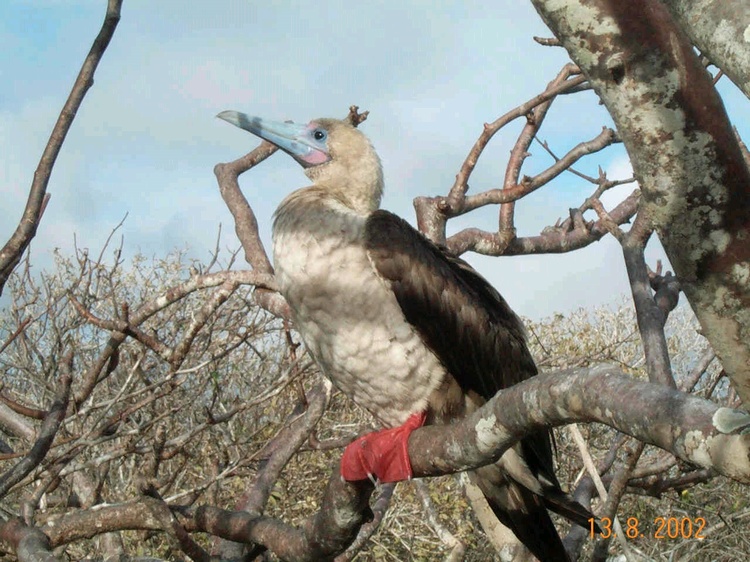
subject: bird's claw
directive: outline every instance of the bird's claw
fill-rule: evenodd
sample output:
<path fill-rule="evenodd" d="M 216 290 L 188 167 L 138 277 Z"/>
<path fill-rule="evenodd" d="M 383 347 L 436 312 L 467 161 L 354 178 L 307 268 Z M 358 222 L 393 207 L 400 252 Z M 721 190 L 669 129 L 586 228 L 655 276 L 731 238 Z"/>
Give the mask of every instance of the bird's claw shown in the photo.
<path fill-rule="evenodd" d="M 345 449 L 341 462 L 341 474 L 344 480 L 348 481 L 371 480 L 373 484 L 402 481 L 411 479 L 413 474 L 408 453 L 408 438 L 414 430 L 424 425 L 427 413 L 421 412 L 410 416 L 402 426 L 370 433 L 356 440 Z"/>

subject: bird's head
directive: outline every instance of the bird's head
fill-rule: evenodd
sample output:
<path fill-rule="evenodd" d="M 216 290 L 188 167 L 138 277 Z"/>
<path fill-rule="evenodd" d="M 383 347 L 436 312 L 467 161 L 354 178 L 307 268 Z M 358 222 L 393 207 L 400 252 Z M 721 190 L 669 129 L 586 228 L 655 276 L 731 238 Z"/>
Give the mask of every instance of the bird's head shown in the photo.
<path fill-rule="evenodd" d="M 346 121 L 327 118 L 316 119 L 305 125 L 288 122 L 271 121 L 234 111 L 224 111 L 217 116 L 273 144 L 290 155 L 305 169 L 305 173 L 316 186 L 329 192 L 354 210 L 365 214 L 379 208 L 383 187 L 382 169 L 378 155 L 365 135 Z"/>

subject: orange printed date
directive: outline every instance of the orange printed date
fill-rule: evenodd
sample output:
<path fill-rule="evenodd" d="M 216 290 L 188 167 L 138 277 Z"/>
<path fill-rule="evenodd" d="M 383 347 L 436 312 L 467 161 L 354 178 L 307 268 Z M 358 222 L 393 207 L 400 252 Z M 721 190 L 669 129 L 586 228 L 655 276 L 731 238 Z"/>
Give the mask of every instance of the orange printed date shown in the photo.
<path fill-rule="evenodd" d="M 628 517 L 622 530 L 628 539 L 634 539 L 648 536 L 652 538 L 669 540 L 678 539 L 704 539 L 705 537 L 702 533 L 707 525 L 704 517 L 657 517 L 647 525 L 643 524 L 637 517 Z M 617 536 L 614 525 L 614 520 L 605 517 L 598 520 L 592 518 L 588 519 L 591 539 L 597 538 L 608 539 Z M 596 528 L 597 522 L 599 526 L 599 532 Z"/>

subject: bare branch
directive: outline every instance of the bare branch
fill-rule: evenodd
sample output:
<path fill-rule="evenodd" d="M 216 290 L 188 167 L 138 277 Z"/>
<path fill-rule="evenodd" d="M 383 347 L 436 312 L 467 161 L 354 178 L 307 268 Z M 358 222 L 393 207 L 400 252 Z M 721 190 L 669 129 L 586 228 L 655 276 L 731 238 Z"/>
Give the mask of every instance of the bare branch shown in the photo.
<path fill-rule="evenodd" d="M 435 505 L 430 496 L 428 487 L 423 480 L 414 480 L 413 484 L 418 494 L 428 521 L 430 525 L 440 540 L 451 550 L 444 562 L 459 562 L 463 559 L 465 551 L 465 545 L 439 521 Z"/>
<path fill-rule="evenodd" d="M 240 189 L 238 181 L 239 176 L 274 154 L 278 149 L 270 143 L 263 141 L 258 147 L 241 158 L 229 163 L 217 164 L 214 169 L 221 195 L 234 218 L 236 232 L 245 252 L 245 259 L 254 269 L 263 273 L 273 273 L 273 268 L 260 238 L 257 221 L 254 212 Z"/>
<path fill-rule="evenodd" d="M 666 320 L 666 314 L 655 301 L 652 292 L 644 256 L 644 244 L 630 233 L 622 243 L 623 254 L 635 305 L 638 325 L 644 349 L 649 380 L 654 383 L 676 388 L 676 384 L 672 372 L 671 365 L 664 328 Z"/>
<path fill-rule="evenodd" d="M 543 46 L 561 46 L 561 43 L 555 38 L 546 38 L 535 36 L 533 38 L 534 41 Z"/>
<path fill-rule="evenodd" d="M 548 0 L 532 0 L 539 13 L 584 72 L 609 111 L 628 150 L 634 170 L 644 194 L 642 213 L 657 231 L 688 300 L 743 402 L 750 402 L 750 315 L 746 314 L 750 300 L 750 277 L 739 272 L 746 271 L 750 256 L 750 173 L 712 80 L 684 34 L 675 24 L 664 3 L 650 0 L 635 0 L 625 3 L 616 0 L 570 1 L 563 6 Z M 592 28 L 591 21 L 606 21 L 612 24 Z M 746 29 L 746 16 L 739 28 Z"/>
<path fill-rule="evenodd" d="M 585 247 L 601 239 L 610 231 L 607 224 L 610 219 L 617 225 L 625 224 L 636 214 L 640 193 L 637 189 L 609 213 L 609 218 L 606 222 L 601 219 L 591 224 L 567 225 L 546 228 L 540 235 L 528 237 L 515 237 L 509 241 L 497 233 L 491 233 L 475 228 L 465 229 L 450 237 L 445 244 L 449 251 L 457 255 L 470 251 L 488 255 L 524 255 L 544 253 L 566 253 Z"/>
<path fill-rule="evenodd" d="M 0 428 L 9 434 L 23 439 L 30 443 L 34 441 L 36 434 L 34 427 L 25 418 L 14 411 L 3 403 L 0 403 Z"/>
<path fill-rule="evenodd" d="M 533 108 L 542 104 L 567 91 L 571 88 L 581 84 L 586 80 L 578 74 L 578 69 L 573 65 L 566 65 L 560 72 L 557 79 L 543 92 L 530 100 L 507 113 L 490 124 L 485 124 L 483 131 L 469 153 L 462 166 L 451 189 L 447 199 L 444 211 L 449 214 L 462 207 L 462 201 L 468 189 L 468 180 L 479 158 L 494 134 L 510 122 L 529 113 Z"/>
<path fill-rule="evenodd" d="M 750 62 L 747 49 L 743 47 L 746 40 L 744 34 L 750 21 L 750 7 L 747 3 L 722 0 L 665 0 L 665 4 L 669 9 L 682 29 L 686 31 L 692 41 L 704 55 L 723 71 L 746 96 L 750 98 Z M 715 31 L 721 27 L 721 34 Z"/>
<path fill-rule="evenodd" d="M 657 271 L 652 271 L 649 267 L 648 274 L 649 280 L 651 287 L 655 292 L 653 297 L 656 304 L 665 316 L 675 309 L 679 301 L 680 287 L 679 282 L 671 272 L 662 273 L 662 265 L 661 260 L 657 260 Z"/>
<path fill-rule="evenodd" d="M 125 320 L 106 320 L 97 317 L 93 314 L 76 299 L 72 295 L 69 297 L 71 302 L 81 316 L 94 325 L 104 330 L 121 333 L 135 339 L 158 354 L 165 360 L 170 362 L 173 350 L 162 342 L 138 329 L 137 327 Z"/>
<path fill-rule="evenodd" d="M 36 232 L 49 196 L 46 192 L 47 187 L 55 162 L 78 110 L 86 94 L 93 83 L 93 77 L 97 67 L 114 33 L 120 18 L 122 0 L 109 0 L 103 25 L 88 54 L 77 77 L 70 94 L 57 120 L 34 175 L 26 207 L 22 219 L 12 236 L 0 251 L 0 295 L 9 276 Z"/>
<path fill-rule="evenodd" d="M 604 504 L 602 508 L 598 513 L 599 517 L 606 517 L 615 521 L 615 537 L 625 552 L 629 553 L 632 547 L 627 544 L 623 530 L 616 516 L 619 504 L 626 490 L 626 486 L 630 476 L 643 451 L 645 444 L 637 443 L 627 454 L 626 462 L 621 466 L 612 479 L 607 493 L 603 496 Z M 595 544 L 593 558 L 599 562 L 603 562 L 607 555 L 609 544 L 613 537 L 600 537 Z"/>
<path fill-rule="evenodd" d="M 390 504 L 394 492 L 396 488 L 396 484 L 390 483 L 380 485 L 380 492 L 377 498 L 371 505 L 372 515 L 372 519 L 362 525 L 356 538 L 344 553 L 335 558 L 335 562 L 348 562 L 354 559 L 378 529 Z"/>
<path fill-rule="evenodd" d="M 262 515 L 272 490 L 281 472 L 293 455 L 308 439 L 327 407 L 331 396 L 332 386 L 328 380 L 322 380 L 308 396 L 308 406 L 305 412 L 286 427 L 270 444 L 271 452 L 268 459 L 248 492 L 236 505 L 236 509 L 248 512 L 254 515 Z M 221 550 L 222 557 L 227 558 L 241 556 L 243 548 L 238 548 L 239 545 L 225 545 Z"/>
<path fill-rule="evenodd" d="M 101 327 L 113 331 L 98 359 L 92 362 L 84 375 L 75 397 L 76 404 L 80 404 L 88 398 L 99 380 L 101 374 L 128 335 L 137 335 L 133 330 L 154 315 L 198 290 L 222 285 L 226 283 L 235 284 L 249 284 L 275 291 L 275 280 L 269 273 L 246 271 L 224 271 L 193 276 L 185 282 L 168 289 L 161 295 L 142 304 L 135 312 L 130 314 L 129 321 L 117 320 L 100 323 Z M 136 332 L 144 342 L 150 342 L 152 349 L 164 352 L 168 358 L 171 354 L 158 342 L 141 331 Z M 79 302 L 78 311 L 93 322 L 93 315 L 83 309 Z M 72 299 L 74 306 L 76 302 Z"/>
<path fill-rule="evenodd" d="M 72 379 L 69 375 L 64 375 L 60 381 L 60 388 L 58 398 L 53 402 L 47 415 L 44 420 L 40 429 L 39 436 L 27 455 L 9 470 L 0 476 L 0 497 L 4 496 L 11 488 L 38 466 L 47 454 L 52 444 L 58 429 L 65 415 L 68 404 Z"/>
<path fill-rule="evenodd" d="M 414 474 L 418 476 L 432 476 L 474 468 L 487 461 L 487 454 L 496 460 L 505 449 L 504 443 L 518 440 L 534 427 L 527 426 L 530 420 L 536 428 L 553 426 L 574 422 L 599 422 L 668 451 L 685 461 L 717 471 L 741 482 L 750 482 L 750 458 L 745 454 L 750 448 L 750 435 L 723 434 L 725 412 L 734 411 L 660 385 L 647 384 L 618 374 L 618 369 L 607 365 L 589 369 L 572 369 L 553 374 L 543 374 L 501 392 L 480 410 L 460 423 L 449 428 L 431 426 L 415 431 L 409 441 L 409 451 Z"/>
<path fill-rule="evenodd" d="M 353 125 L 351 126 L 357 127 L 366 120 L 369 115 L 369 111 L 359 112 L 359 107 L 355 105 L 351 105 L 349 108 L 349 112 L 345 119 L 347 121 Z"/>
<path fill-rule="evenodd" d="M 9 543 L 15 552 L 19 562 L 61 562 L 61 559 L 53 555 L 50 545 L 48 537 L 38 529 L 26 525 L 19 519 L 15 519 L 5 522 L 0 519 L 0 539 Z"/>
<path fill-rule="evenodd" d="M 2 393 L 0 393 L 0 401 L 3 403 L 14 412 L 18 414 L 31 419 L 42 420 L 46 416 L 47 412 L 39 409 L 29 407 L 19 403 Z"/>
<path fill-rule="evenodd" d="M 680 389 L 684 392 L 691 392 L 716 357 L 712 349 L 710 347 L 704 351 L 699 359 L 693 367 L 688 376 L 683 382 Z"/>
<path fill-rule="evenodd" d="M 175 540 L 183 552 L 196 562 L 211 562 L 212 558 L 207 551 L 206 551 L 193 540 L 187 531 L 180 523 L 167 505 L 152 486 L 148 486 L 144 492 L 148 497 L 154 498 L 155 502 L 150 502 L 151 512 L 158 521 L 161 529 L 167 531 Z"/>
<path fill-rule="evenodd" d="M 415 476 L 432 476 L 475 468 L 499 458 L 508 447 L 528 433 L 539 428 L 576 421 L 599 421 L 666 449 L 686 461 L 714 469 L 741 482 L 750 482 L 750 439 L 747 435 L 722 433 L 721 428 L 727 409 L 664 387 L 636 381 L 620 374 L 612 366 L 592 369 L 576 369 L 536 377 L 500 393 L 474 414 L 455 425 L 425 427 L 414 432 L 409 441 L 409 452 Z M 371 482 L 346 483 L 340 479 L 337 467 L 331 478 L 319 511 L 299 529 L 273 519 L 242 512 L 230 512 L 209 506 L 177 509 L 186 531 L 203 531 L 237 542 L 263 544 L 284 560 L 327 560 L 344 551 L 354 540 L 368 510 L 367 503 L 373 489 Z M 123 529 L 163 529 L 164 524 L 150 515 L 149 497 L 134 502 L 64 515 L 53 524 L 42 528 L 54 545 L 93 536 L 99 533 Z"/>

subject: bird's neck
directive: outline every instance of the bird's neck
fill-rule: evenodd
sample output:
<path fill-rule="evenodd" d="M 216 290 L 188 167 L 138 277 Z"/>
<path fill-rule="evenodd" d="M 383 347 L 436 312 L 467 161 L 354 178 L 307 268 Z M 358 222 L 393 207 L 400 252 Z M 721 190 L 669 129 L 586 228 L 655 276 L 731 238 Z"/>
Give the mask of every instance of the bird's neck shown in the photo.
<path fill-rule="evenodd" d="M 347 249 L 362 247 L 364 230 L 369 215 L 354 212 L 345 204 L 332 195 L 330 191 L 312 186 L 295 191 L 284 199 L 275 212 L 273 226 L 273 252 L 276 277 L 281 291 L 289 303 L 295 317 L 305 295 L 294 292 L 296 287 L 307 286 L 311 279 L 322 279 L 337 274 L 331 266 L 341 260 L 348 263 Z M 364 253 L 363 249 L 353 252 L 357 255 Z M 321 289 L 326 284 L 321 282 Z"/>
<path fill-rule="evenodd" d="M 378 209 L 380 206 L 382 195 L 382 184 L 378 185 L 370 185 L 360 188 L 353 188 L 352 184 L 342 185 L 333 183 L 331 184 L 316 185 L 311 188 L 320 194 L 321 198 L 337 202 L 343 205 L 350 211 L 359 215 L 366 216 Z"/>
<path fill-rule="evenodd" d="M 304 172 L 314 182 L 313 186 L 307 189 L 311 196 L 339 202 L 355 213 L 362 215 L 368 215 L 379 208 L 382 197 L 384 184 L 381 164 L 376 154 L 372 152 L 368 158 L 334 160 L 320 166 L 309 168 Z"/>
<path fill-rule="evenodd" d="M 281 203 L 275 213 L 273 229 L 275 239 L 278 234 L 302 231 L 308 234 L 323 235 L 329 231 L 344 234 L 341 230 L 343 225 L 350 223 L 364 223 L 368 215 L 378 207 L 371 208 L 363 202 L 359 206 L 340 191 L 317 185 L 313 185 L 295 191 L 286 197 Z"/>

